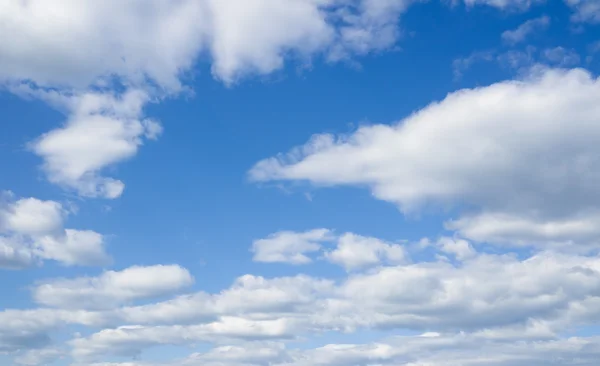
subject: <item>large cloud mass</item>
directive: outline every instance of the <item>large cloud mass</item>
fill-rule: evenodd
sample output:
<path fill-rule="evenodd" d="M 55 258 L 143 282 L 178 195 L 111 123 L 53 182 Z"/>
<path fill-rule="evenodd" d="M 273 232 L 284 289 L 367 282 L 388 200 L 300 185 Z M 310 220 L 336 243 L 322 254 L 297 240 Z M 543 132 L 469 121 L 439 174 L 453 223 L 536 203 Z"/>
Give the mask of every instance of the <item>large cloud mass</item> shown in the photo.
<path fill-rule="evenodd" d="M 261 161 L 250 171 L 251 178 L 258 181 L 281 180 L 301 180 L 324 186 L 343 185 L 368 186 L 376 198 L 396 203 L 404 212 L 412 212 L 426 205 L 440 206 L 461 205 L 471 208 L 469 213 L 451 226 L 478 240 L 502 241 L 520 235 L 527 242 L 589 243 L 595 236 L 594 222 L 598 216 L 600 189 L 600 151 L 597 142 L 600 137 L 600 81 L 584 70 L 569 70 L 544 70 L 521 81 L 507 81 L 480 88 L 463 90 L 452 93 L 440 102 L 434 103 L 393 125 L 367 125 L 348 135 L 317 135 L 307 144 L 287 154 Z M 485 222 L 485 226 L 475 224 Z"/>

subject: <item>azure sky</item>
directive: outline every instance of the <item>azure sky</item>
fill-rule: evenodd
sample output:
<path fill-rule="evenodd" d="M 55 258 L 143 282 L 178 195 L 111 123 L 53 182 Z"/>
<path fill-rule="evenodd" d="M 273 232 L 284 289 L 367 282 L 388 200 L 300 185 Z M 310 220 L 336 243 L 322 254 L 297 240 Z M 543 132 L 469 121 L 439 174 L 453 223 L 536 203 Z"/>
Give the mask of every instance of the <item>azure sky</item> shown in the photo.
<path fill-rule="evenodd" d="M 600 1 L 594 0 L 33 0 L 0 0 L 0 364 L 20 366 L 485 366 L 599 365 L 600 352 Z"/>

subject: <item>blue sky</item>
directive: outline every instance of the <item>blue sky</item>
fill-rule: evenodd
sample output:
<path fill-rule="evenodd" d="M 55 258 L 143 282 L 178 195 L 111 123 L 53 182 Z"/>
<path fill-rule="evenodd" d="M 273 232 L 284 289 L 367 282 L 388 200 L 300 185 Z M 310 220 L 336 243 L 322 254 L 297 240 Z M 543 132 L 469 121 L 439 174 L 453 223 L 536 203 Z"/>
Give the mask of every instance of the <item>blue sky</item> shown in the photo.
<path fill-rule="evenodd" d="M 600 357 L 600 314 L 599 199 L 598 180 L 600 123 L 600 2 L 593 0 L 536 1 L 516 0 L 416 1 L 402 0 L 278 0 L 90 1 L 0 1 L 0 31 L 11 36 L 0 44 L 0 106 L 3 122 L 0 137 L 0 254 L 0 362 L 11 365 L 179 366 L 428 365 L 595 365 Z"/>

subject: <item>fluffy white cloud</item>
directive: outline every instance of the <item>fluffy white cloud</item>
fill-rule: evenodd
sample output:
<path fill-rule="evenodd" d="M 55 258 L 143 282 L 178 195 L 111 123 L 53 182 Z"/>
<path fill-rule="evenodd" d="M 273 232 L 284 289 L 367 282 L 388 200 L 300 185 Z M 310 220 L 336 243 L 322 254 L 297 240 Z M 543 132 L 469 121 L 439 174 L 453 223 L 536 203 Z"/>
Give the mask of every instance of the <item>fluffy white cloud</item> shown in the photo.
<path fill-rule="evenodd" d="M 295 58 L 307 63 L 318 54 L 331 62 L 391 47 L 398 38 L 398 17 L 414 0 L 186 0 L 167 2 L 160 0 L 104 1 L 100 4 L 92 0 L 62 0 L 50 6 L 44 0 L 34 0 L 23 2 L 4 0 L 0 2 L 0 33 L 14 35 L 0 46 L 0 83 L 17 93 L 33 86 L 34 92 L 25 93 L 44 99 L 52 104 L 60 100 L 68 116 L 65 125 L 45 134 L 32 144 L 32 150 L 44 160 L 44 169 L 50 181 L 88 197 L 116 198 L 122 194 L 125 184 L 119 180 L 101 175 L 103 170 L 134 156 L 145 139 L 154 139 L 162 131 L 157 122 L 142 118 L 142 108 L 149 98 L 182 91 L 184 75 L 201 55 L 207 55 L 215 77 L 230 85 L 246 75 L 268 74 L 283 67 L 286 58 Z M 113 90 L 128 89 L 122 96 Z"/>
<path fill-rule="evenodd" d="M 597 213 L 585 214 L 566 219 L 554 220 L 544 219 L 536 215 L 528 216 L 515 216 L 502 213 L 486 212 L 476 215 L 468 215 L 455 220 L 451 220 L 446 223 L 446 228 L 457 231 L 462 236 L 478 242 L 487 242 L 506 245 L 523 246 L 553 247 L 557 249 L 566 249 L 574 251 L 596 248 L 600 245 L 600 231 L 599 227 L 600 219 Z"/>
<path fill-rule="evenodd" d="M 86 87 L 102 78 L 114 75 L 141 82 L 146 76 L 161 84 L 175 89 L 179 86 L 178 73 L 190 65 L 202 44 L 202 29 L 207 23 L 201 21 L 204 11 L 203 2 L 191 0 L 173 2 L 155 1 L 107 1 L 99 3 L 91 0 L 63 0 L 52 5 L 42 0 L 36 0 L 24 2 L 4 0 L 0 3 L 0 33 L 14 35 L 0 46 L 0 78 L 7 80 L 31 80 L 40 85 Z"/>
<path fill-rule="evenodd" d="M 113 0 L 103 2 L 66 0 L 52 6 L 41 0 L 18 2 L 5 0 L 1 4 L 0 33 L 16 35 L 0 45 L 0 80 L 31 80 L 41 85 L 85 87 L 114 76 L 139 85 L 149 79 L 163 87 L 173 90 L 181 88 L 180 76 L 193 65 L 198 55 L 205 53 L 210 56 L 215 76 L 229 83 L 248 73 L 266 74 L 282 67 L 285 58 L 291 55 L 308 58 L 317 53 L 328 54 L 334 59 L 371 50 L 388 47 L 396 41 L 398 17 L 412 0 L 359 1 L 334 0 L 185 0 L 173 2 L 136 0 L 125 3 Z"/>
<path fill-rule="evenodd" d="M 443 101 L 432 104 L 396 124 L 364 126 L 348 136 L 317 135 L 307 144 L 287 154 L 261 161 L 250 170 L 250 177 L 257 181 L 280 180 L 302 180 L 325 186 L 346 185 L 369 186 L 376 198 L 396 203 L 404 212 L 414 211 L 425 205 L 441 206 L 461 203 L 497 216 L 506 215 L 525 222 L 534 217 L 536 222 L 567 223 L 574 219 L 595 214 L 600 194 L 597 182 L 600 169 L 600 150 L 595 142 L 600 136 L 600 105 L 596 102 L 600 96 L 600 81 L 584 70 L 560 70 L 544 69 L 524 80 L 502 82 L 486 87 L 459 91 L 448 95 Z M 548 240 L 559 239 L 549 235 Z M 560 239 L 565 239 L 563 230 Z"/>
<path fill-rule="evenodd" d="M 96 232 L 87 230 L 86 231 L 80 230 L 66 229 L 63 234 L 57 235 L 48 235 L 36 238 L 33 244 L 35 254 L 41 258 L 55 260 L 69 266 L 78 265 L 88 266 L 103 265 L 111 262 L 111 257 L 105 252 L 104 243 L 104 237 L 100 234 Z"/>
<path fill-rule="evenodd" d="M 217 294 L 210 294 L 203 292 L 180 296 L 172 300 L 140 306 L 126 307 L 118 310 L 116 315 L 125 323 L 144 324 L 191 324 L 204 321 L 213 321 L 221 316 L 238 316 L 242 314 L 249 318 L 256 319 L 275 319 L 283 317 L 292 317 L 313 312 L 317 299 L 325 297 L 333 291 L 333 281 L 316 279 L 306 276 L 286 277 L 270 279 L 251 275 L 246 275 L 237 279 L 231 287 Z"/>
<path fill-rule="evenodd" d="M 546 29 L 550 24 L 550 18 L 547 16 L 543 16 L 538 18 L 532 19 L 525 22 L 515 29 L 513 30 L 507 30 L 501 34 L 502 40 L 508 43 L 513 44 L 519 43 L 525 41 L 526 38 L 533 33 Z"/>
<path fill-rule="evenodd" d="M 330 229 L 315 229 L 304 232 L 281 231 L 270 235 L 266 238 L 254 241 L 252 248 L 254 255 L 254 261 L 261 262 L 279 262 L 297 265 L 310 263 L 313 259 L 307 255 L 311 253 L 320 254 L 319 258 L 342 266 L 347 270 L 355 270 L 384 263 L 397 264 L 406 261 L 406 255 L 402 245 L 389 243 L 375 238 L 363 236 L 351 233 L 345 233 L 341 235 L 335 235 Z M 321 244 L 335 244 L 334 248 L 325 247 Z"/>
<path fill-rule="evenodd" d="M 54 260 L 66 265 L 101 265 L 110 262 L 110 258 L 106 253 L 104 239 L 102 235 L 92 231 L 87 231 L 68 229 L 63 229 L 63 222 L 67 212 L 60 203 L 53 201 L 44 201 L 33 198 L 24 198 L 15 201 L 10 193 L 3 193 L 4 201 L 0 203 L 0 268 L 17 269 L 25 268 L 44 260 Z"/>
<path fill-rule="evenodd" d="M 32 266 L 36 261 L 36 259 L 30 248 L 29 248 L 18 239 L 14 238 L 0 236 L 0 269 L 23 269 Z"/>
<path fill-rule="evenodd" d="M 62 279 L 47 281 L 35 287 L 33 292 L 35 300 L 40 304 L 62 308 L 87 309 L 111 309 L 121 304 L 141 299 L 150 298 L 170 294 L 192 284 L 194 279 L 187 270 L 177 265 L 159 266 L 132 267 L 119 271 L 107 271 L 96 277 L 77 278 L 72 280 Z"/>
<path fill-rule="evenodd" d="M 106 167 L 130 158 L 136 154 L 144 139 L 155 139 L 161 131 L 160 125 L 155 121 L 142 118 L 142 108 L 149 95 L 139 90 L 131 90 L 119 97 L 109 94 L 89 93 L 68 97 L 62 97 L 61 103 L 67 108 L 69 116 L 65 125 L 43 135 L 31 145 L 32 150 L 44 159 L 43 168 L 51 182 L 76 190 L 81 196 L 115 198 L 122 194 L 124 185 L 121 181 L 101 176 L 100 172 Z"/>
<path fill-rule="evenodd" d="M 65 213 L 62 207 L 58 202 L 50 201 L 44 201 L 34 198 L 27 198 L 12 202 L 8 202 L 4 207 L 0 207 L 0 231 L 11 231 L 26 235 L 46 234 L 54 232 L 61 229 L 63 222 L 63 218 Z"/>
<path fill-rule="evenodd" d="M 124 323 L 145 324 L 186 324 L 209 321 L 225 316 L 242 316 L 249 319 L 295 319 L 298 334 L 309 329 L 347 331 L 365 328 L 409 328 L 416 329 L 477 330 L 512 326 L 537 327 L 538 321 L 546 325 L 547 335 L 561 329 L 565 322 L 576 324 L 600 318 L 600 313 L 593 311 L 600 286 L 600 264 L 597 257 L 588 257 L 542 253 L 521 261 L 510 255 L 491 255 L 477 254 L 465 241 L 442 238 L 434 246 L 441 253 L 454 255 L 461 262 L 453 264 L 443 260 L 381 267 L 366 273 L 354 274 L 335 286 L 332 282 L 306 277 L 265 279 L 249 276 L 241 277 L 233 287 L 216 295 L 201 293 L 183 296 L 162 303 L 119 309 L 118 315 Z"/>
<path fill-rule="evenodd" d="M 321 332 L 353 332 L 365 329 L 407 329 L 448 332 L 463 331 L 475 338 L 490 339 L 489 343 L 554 339 L 564 330 L 600 321 L 600 258 L 545 252 L 522 260 L 510 255 L 495 255 L 475 253 L 469 244 L 459 239 L 443 238 L 432 243 L 432 247 L 441 254 L 447 253 L 456 256 L 459 262 L 449 262 L 444 260 L 380 267 L 365 273 L 354 274 L 338 282 L 302 276 L 267 279 L 249 275 L 240 277 L 230 288 L 214 294 L 200 292 L 153 304 L 119 307 L 124 302 L 170 292 L 181 287 L 174 281 L 164 281 L 166 285 L 155 291 L 154 283 L 161 280 L 137 276 L 134 282 L 118 273 L 109 281 L 99 282 L 104 278 L 54 281 L 36 288 L 35 298 L 43 303 L 61 308 L 24 311 L 8 310 L 0 313 L 0 348 L 4 350 L 28 349 L 48 346 L 53 331 L 68 324 L 78 324 L 95 327 L 111 327 L 124 324 L 137 324 L 104 329 L 89 336 L 75 338 L 70 344 L 73 348 L 72 355 L 84 364 L 105 359 L 111 355 L 131 357 L 150 347 L 165 345 L 187 345 L 199 343 L 233 344 L 261 340 L 284 341 Z M 98 311 L 80 310 L 76 308 L 99 308 L 88 303 L 113 304 Z M 459 347 L 452 344 L 449 348 L 457 352 Z M 423 357 L 433 354 L 424 350 Z M 398 343 L 392 349 L 403 348 Z"/>
<path fill-rule="evenodd" d="M 266 238 L 257 240 L 253 242 L 252 249 L 254 256 L 253 260 L 259 262 L 278 262 L 296 264 L 305 264 L 311 262 L 311 259 L 305 254 L 321 250 L 321 243 L 331 241 L 335 239 L 330 230 L 324 229 L 315 229 L 304 232 L 299 232 L 283 231 L 272 234 Z"/>
<path fill-rule="evenodd" d="M 478 254 L 468 241 L 461 239 L 446 237 L 440 237 L 437 241 L 433 242 L 427 239 L 422 240 L 418 245 L 425 247 L 433 245 L 442 253 L 450 255 L 456 258 L 457 260 L 462 261 L 470 259 L 476 256 Z"/>
<path fill-rule="evenodd" d="M 406 261 L 406 254 L 403 245 L 387 243 L 376 238 L 366 237 L 350 233 L 346 233 L 339 238 L 336 248 L 325 253 L 325 258 L 331 262 L 338 264 L 349 270 L 354 270 L 383 263 L 394 264 L 402 263 Z"/>

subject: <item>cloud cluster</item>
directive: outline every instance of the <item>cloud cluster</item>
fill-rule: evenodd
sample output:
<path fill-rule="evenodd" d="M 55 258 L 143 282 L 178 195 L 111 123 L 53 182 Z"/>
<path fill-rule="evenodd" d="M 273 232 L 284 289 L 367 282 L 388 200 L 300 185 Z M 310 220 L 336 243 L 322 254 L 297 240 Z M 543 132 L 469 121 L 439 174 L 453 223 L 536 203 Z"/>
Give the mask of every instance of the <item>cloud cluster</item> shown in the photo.
<path fill-rule="evenodd" d="M 576 22 L 600 23 L 600 1 L 594 0 L 565 0 L 566 3 L 573 9 L 574 13 L 572 16 L 572 20 Z"/>
<path fill-rule="evenodd" d="M 600 323 L 600 257 L 592 253 L 600 248 L 600 147 L 600 80 L 584 70 L 537 68 L 525 78 L 457 91 L 392 125 L 370 124 L 346 135 L 317 134 L 304 146 L 257 163 L 248 174 L 254 181 L 302 181 L 321 186 L 366 186 L 376 198 L 395 203 L 404 214 L 419 213 L 424 208 L 455 208 L 458 216 L 444 222 L 452 234 L 409 244 L 320 228 L 302 232 L 280 231 L 251 243 L 255 262 L 341 266 L 347 273 L 334 277 L 299 274 L 272 277 L 249 274 L 236 278 L 228 288 L 213 292 L 190 290 L 195 278 L 180 265 L 135 266 L 85 276 L 40 280 L 30 288 L 37 308 L 0 310 L 0 353 L 10 353 L 17 365 L 36 366 L 64 359 L 73 365 L 118 366 L 329 366 L 358 365 L 453 366 L 597 365 L 600 343 L 597 337 L 566 337 L 580 327 Z M 316 56 L 332 63 L 394 46 L 400 35 L 398 19 L 414 0 L 136 0 L 124 1 L 62 0 L 51 5 L 42 0 L 0 2 L 0 33 L 15 35 L 0 44 L 0 85 L 17 94 L 41 99 L 66 113 L 65 123 L 28 144 L 40 158 L 49 181 L 85 197 L 118 198 L 126 184 L 107 175 L 107 169 L 135 156 L 146 141 L 156 139 L 162 132 L 161 124 L 144 116 L 144 105 L 184 89 L 186 74 L 198 60 L 209 60 L 214 77 L 230 85 L 249 75 L 265 75 L 282 68 L 288 58 L 308 63 Z M 69 212 L 60 202 L 0 196 L 0 268 L 25 268 L 51 259 L 65 265 L 101 265 L 109 261 L 101 233 L 64 228 Z M 125 361 L 155 347 L 205 345 L 213 348 L 178 360 L 161 362 Z M 531 20 L 501 37 L 513 45 L 550 24 L 548 17 Z M 597 22 L 597 1 L 565 0 L 574 11 L 573 22 Z M 506 10 L 524 10 L 544 0 L 464 0 L 468 6 L 487 5 Z M 391 331 L 415 334 L 359 344 L 327 340 L 357 333 L 375 334 Z M 557 46 L 539 53 L 550 63 L 566 68 L 580 62 L 575 53 Z M 323 335 L 321 345 L 297 347 L 298 342 L 315 335 Z M 463 68 L 478 59 L 495 59 L 501 56 L 483 53 L 458 63 Z M 499 253 L 482 243 L 528 250 Z M 521 64 L 523 53 L 506 54 L 506 63 Z"/>
<path fill-rule="evenodd" d="M 305 276 L 266 278 L 248 275 L 240 277 L 231 287 L 218 293 L 197 292 L 154 303 L 122 305 L 175 292 L 190 284 L 191 278 L 185 269 L 175 266 L 135 267 L 118 272 L 107 272 L 98 277 L 50 281 L 34 288 L 34 300 L 54 307 L 29 310 L 6 310 L 0 313 L 0 347 L 6 350 L 49 346 L 53 329 L 70 324 L 79 324 L 102 329 L 92 334 L 70 340 L 70 356 L 84 364 L 100 361 L 108 356 L 131 357 L 150 347 L 173 345 L 216 344 L 215 352 L 228 345 L 243 347 L 249 342 L 284 342 L 320 333 L 411 329 L 434 337 L 439 331 L 443 334 L 462 334 L 459 339 L 477 341 L 483 347 L 501 347 L 498 352 L 520 346 L 524 340 L 533 345 L 547 345 L 550 351 L 561 352 L 559 344 L 570 341 L 583 346 L 593 339 L 569 340 L 560 338 L 562 331 L 600 321 L 600 258 L 544 252 L 522 259 L 509 255 L 477 253 L 468 243 L 443 238 L 429 243 L 437 254 L 437 259 L 413 263 L 382 265 L 366 271 L 355 272 L 338 281 Z M 420 353 L 404 353 L 402 342 L 385 348 L 389 354 L 407 357 L 412 354 L 416 359 L 391 358 L 384 362 L 425 362 L 433 354 L 426 348 Z M 450 342 L 445 348 L 457 363 L 462 351 L 460 345 Z M 522 348 L 520 357 L 543 357 Z M 297 363 L 309 355 L 296 359 L 293 349 L 288 356 Z M 322 365 L 331 365 L 332 359 L 324 358 Z"/>
<path fill-rule="evenodd" d="M 349 270 L 359 269 L 384 263 L 390 263 L 395 264 L 404 262 L 406 258 L 405 249 L 399 244 L 388 243 L 377 238 L 367 237 L 351 233 L 345 233 L 337 236 L 332 230 L 324 229 L 315 229 L 304 232 L 283 231 L 272 234 L 266 238 L 254 241 L 252 248 L 254 255 L 254 261 L 272 263 L 276 262 L 293 264 L 297 265 L 310 263 L 314 260 L 307 254 L 312 253 L 320 253 L 322 258 L 339 265 Z"/>
<path fill-rule="evenodd" d="M 286 59 L 293 58 L 305 63 L 317 56 L 333 62 L 393 46 L 399 37 L 398 18 L 413 0 L 355 0 L 186 0 L 167 2 L 161 0 L 105 1 L 100 4 L 91 0 L 62 0 L 51 5 L 42 0 L 5 2 L 0 13 L 0 33 L 13 35 L 0 45 L 0 85 L 21 95 L 26 88 L 26 94 L 41 98 L 54 105 L 58 102 L 68 117 L 64 126 L 48 132 L 32 143 L 32 150 L 43 159 L 43 168 L 50 181 L 88 197 L 117 198 L 123 193 L 124 183 L 116 179 L 102 176 L 102 170 L 134 156 L 145 139 L 154 139 L 162 132 L 158 122 L 143 118 L 143 106 L 150 101 L 183 90 L 187 73 L 199 59 L 209 58 L 214 76 L 228 85 L 248 75 L 265 75 L 282 68 Z"/>
<path fill-rule="evenodd" d="M 44 260 L 54 260 L 66 265 L 99 265 L 108 263 L 110 258 L 105 251 L 105 245 L 103 236 L 93 231 L 68 229 L 64 229 L 63 222 L 68 213 L 59 202 L 51 201 L 44 201 L 34 198 L 26 198 L 15 200 L 11 193 L 3 193 L 0 205 L 0 268 L 9 269 L 20 269 L 34 265 Z"/>
<path fill-rule="evenodd" d="M 288 154 L 263 160 L 251 168 L 250 177 L 257 181 L 282 180 L 299 180 L 326 186 L 345 185 L 368 186 L 376 198 L 396 203 L 403 212 L 410 213 L 426 205 L 440 207 L 451 205 L 469 208 L 452 227 L 477 240 L 494 242 L 518 232 L 531 244 L 597 245 L 592 232 L 573 228 L 587 226 L 598 214 L 598 189 L 600 150 L 595 142 L 600 135 L 599 107 L 600 81 L 584 70 L 576 69 L 570 71 L 546 69 L 523 80 L 502 82 L 485 87 L 458 91 L 450 94 L 442 101 L 432 104 L 394 125 L 375 124 L 362 127 L 346 136 L 316 135 L 304 146 L 297 148 Z"/>

